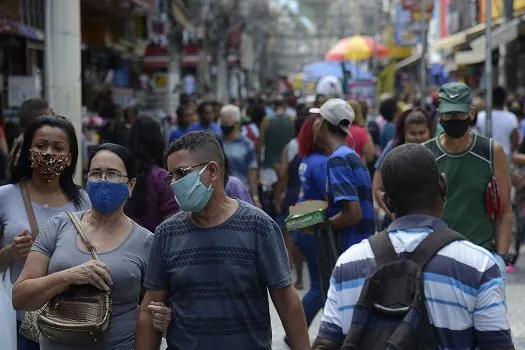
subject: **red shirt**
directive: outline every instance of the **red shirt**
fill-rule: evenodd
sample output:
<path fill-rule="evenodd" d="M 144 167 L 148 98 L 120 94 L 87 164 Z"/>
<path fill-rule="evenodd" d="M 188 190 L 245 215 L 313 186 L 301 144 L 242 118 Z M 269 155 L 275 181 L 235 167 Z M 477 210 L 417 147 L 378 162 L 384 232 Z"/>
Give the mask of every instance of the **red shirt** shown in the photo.
<path fill-rule="evenodd" d="M 349 129 L 351 133 L 347 136 L 346 141 L 347 145 L 355 150 L 358 155 L 363 159 L 363 150 L 364 146 L 368 141 L 370 136 L 367 130 L 363 127 L 355 125 L 351 125 Z"/>

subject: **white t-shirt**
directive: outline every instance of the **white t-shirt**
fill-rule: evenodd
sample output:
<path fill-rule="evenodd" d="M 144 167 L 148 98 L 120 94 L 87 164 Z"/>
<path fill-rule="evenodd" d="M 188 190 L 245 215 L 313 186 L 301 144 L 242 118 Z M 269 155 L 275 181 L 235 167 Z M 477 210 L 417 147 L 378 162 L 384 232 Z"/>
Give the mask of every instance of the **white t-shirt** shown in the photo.
<path fill-rule="evenodd" d="M 508 111 L 500 110 L 492 110 L 492 136 L 495 141 L 501 144 L 507 156 L 510 156 L 512 152 L 511 141 L 511 135 L 514 129 L 519 129 L 519 123 L 516 115 Z M 486 113 L 484 111 L 478 113 L 477 121 L 476 125 L 482 135 L 486 135 Z"/>

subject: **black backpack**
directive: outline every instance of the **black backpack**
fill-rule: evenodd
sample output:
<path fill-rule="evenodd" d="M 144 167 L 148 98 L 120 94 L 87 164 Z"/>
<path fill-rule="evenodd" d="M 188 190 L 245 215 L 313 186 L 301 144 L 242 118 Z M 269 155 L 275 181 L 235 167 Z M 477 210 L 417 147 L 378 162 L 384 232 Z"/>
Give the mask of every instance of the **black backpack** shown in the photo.
<path fill-rule="evenodd" d="M 422 272 L 425 266 L 439 250 L 454 241 L 466 239 L 458 233 L 447 228 L 429 234 L 418 246 L 413 252 L 404 257 L 398 257 L 387 233 L 383 232 L 372 236 L 369 241 L 377 263 L 377 269 L 365 282 L 358 301 L 354 309 L 352 323 L 341 350 L 434 350 L 438 349 L 438 340 L 433 327 L 430 322 L 425 302 Z"/>

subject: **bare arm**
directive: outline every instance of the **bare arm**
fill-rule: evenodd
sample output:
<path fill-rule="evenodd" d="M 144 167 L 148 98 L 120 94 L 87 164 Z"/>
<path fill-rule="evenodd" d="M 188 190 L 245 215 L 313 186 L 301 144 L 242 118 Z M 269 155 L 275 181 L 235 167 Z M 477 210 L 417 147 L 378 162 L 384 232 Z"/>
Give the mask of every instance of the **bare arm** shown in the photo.
<path fill-rule="evenodd" d="M 277 168 L 278 180 L 275 186 L 274 191 L 274 206 L 277 212 L 281 214 L 283 198 L 285 194 L 286 184 L 288 180 L 288 164 L 287 160 L 288 144 L 282 151 L 279 164 Z"/>
<path fill-rule="evenodd" d="M 147 290 L 141 304 L 138 321 L 136 334 L 135 349 L 138 350 L 158 350 L 161 344 L 162 333 L 154 328 L 154 317 L 148 307 L 152 302 L 161 302 L 167 305 L 168 303 L 168 295 L 167 291 L 155 291 Z"/>
<path fill-rule="evenodd" d="M 525 154 L 514 152 L 512 156 L 512 161 L 514 165 L 520 166 L 524 166 L 525 164 Z"/>
<path fill-rule="evenodd" d="M 361 221 L 362 217 L 362 213 L 360 203 L 359 201 L 342 201 L 343 210 L 329 219 L 331 223 L 334 230 L 340 231 L 345 229 L 357 225 Z"/>
<path fill-rule="evenodd" d="M 292 285 L 288 285 L 288 287 L 271 289 L 270 294 L 274 305 L 278 313 L 286 333 L 290 340 L 292 345 L 292 349 L 297 350 L 311 350 L 307 326 L 303 309 L 299 298 L 295 290 Z"/>
<path fill-rule="evenodd" d="M 379 170 L 374 173 L 373 182 L 373 194 L 375 203 L 382 209 L 386 212 L 389 213 L 389 211 L 385 204 L 383 200 L 384 187 L 382 182 L 382 178 Z"/>
<path fill-rule="evenodd" d="M 24 265 L 22 272 L 14 286 L 12 295 L 14 308 L 20 310 L 37 310 L 47 303 L 50 299 L 66 290 L 71 283 L 69 271 L 65 270 L 46 276 L 50 258 L 43 254 L 36 252 L 31 252 L 28 257 Z"/>
<path fill-rule="evenodd" d="M 498 144 L 494 144 L 494 175 L 499 187 L 501 207 L 501 214 L 495 218 L 495 229 L 496 249 L 499 254 L 507 254 L 512 240 L 512 224 L 513 216 L 511 202 L 511 186 L 506 157 L 503 148 Z"/>

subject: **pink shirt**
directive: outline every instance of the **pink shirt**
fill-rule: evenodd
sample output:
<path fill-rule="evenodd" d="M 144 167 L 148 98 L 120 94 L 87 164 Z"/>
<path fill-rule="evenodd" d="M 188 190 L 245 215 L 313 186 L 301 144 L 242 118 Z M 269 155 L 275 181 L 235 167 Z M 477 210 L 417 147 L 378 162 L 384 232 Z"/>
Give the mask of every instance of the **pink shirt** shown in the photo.
<path fill-rule="evenodd" d="M 360 126 L 354 125 L 350 125 L 350 134 L 347 136 L 346 141 L 347 145 L 355 150 L 358 155 L 363 159 L 363 150 L 364 146 L 368 141 L 370 136 L 367 130 Z"/>

